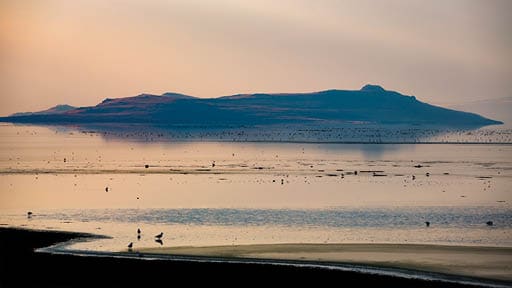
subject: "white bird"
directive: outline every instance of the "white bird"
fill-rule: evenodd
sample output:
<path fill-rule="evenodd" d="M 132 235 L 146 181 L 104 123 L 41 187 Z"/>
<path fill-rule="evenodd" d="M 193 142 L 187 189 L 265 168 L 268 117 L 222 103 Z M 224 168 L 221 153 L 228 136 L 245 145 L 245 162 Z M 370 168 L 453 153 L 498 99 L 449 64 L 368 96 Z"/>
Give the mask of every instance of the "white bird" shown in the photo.
<path fill-rule="evenodd" d="M 155 238 L 161 239 L 163 236 L 163 232 L 161 232 L 161 233 L 155 236 Z"/>

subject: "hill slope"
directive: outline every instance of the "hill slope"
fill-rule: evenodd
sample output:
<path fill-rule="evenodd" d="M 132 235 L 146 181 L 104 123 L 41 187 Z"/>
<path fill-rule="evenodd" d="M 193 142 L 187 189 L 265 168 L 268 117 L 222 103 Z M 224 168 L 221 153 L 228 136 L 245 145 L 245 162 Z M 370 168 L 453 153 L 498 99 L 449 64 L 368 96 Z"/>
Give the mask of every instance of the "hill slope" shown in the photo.
<path fill-rule="evenodd" d="M 394 91 L 388 91 L 377 85 L 366 85 L 360 90 L 331 90 L 309 93 L 281 94 L 241 94 L 216 98 L 203 99 L 175 93 L 166 93 L 160 96 L 148 94 L 116 99 L 107 99 L 95 106 L 78 108 L 56 113 L 34 113 L 27 115 L 14 115 L 0 118 L 1 122 L 46 123 L 60 124 L 71 123 L 138 123 L 188 125 L 253 125 L 276 124 L 309 124 L 364 123 L 453 126 L 482 126 L 502 123 L 476 114 L 458 111 L 435 106 L 419 101 L 413 96 L 406 96 Z"/>

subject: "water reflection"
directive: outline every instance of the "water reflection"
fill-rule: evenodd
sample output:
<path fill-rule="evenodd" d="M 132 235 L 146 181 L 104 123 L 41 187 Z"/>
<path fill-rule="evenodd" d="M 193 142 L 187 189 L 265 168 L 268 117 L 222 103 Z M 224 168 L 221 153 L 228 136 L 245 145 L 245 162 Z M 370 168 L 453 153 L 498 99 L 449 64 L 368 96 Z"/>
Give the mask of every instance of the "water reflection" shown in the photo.
<path fill-rule="evenodd" d="M 492 144 L 473 145 L 455 144 L 342 144 L 279 142 L 284 132 L 272 131 L 274 142 L 244 142 L 198 141 L 187 127 L 177 139 L 151 131 L 128 133 L 84 130 L 80 127 L 52 127 L 0 125 L 0 223 L 38 228 L 52 227 L 105 233 L 116 238 L 93 244 L 96 249 L 126 250 L 127 244 L 133 242 L 139 247 L 172 245 L 293 242 L 300 241 L 321 243 L 326 242 L 377 241 L 386 242 L 423 241 L 438 243 L 510 243 L 510 214 L 512 171 L 512 145 Z M 487 129 L 477 132 L 455 134 L 471 137 L 483 135 Z M 244 138 L 247 134 L 226 134 L 217 135 Z M 317 136 L 334 130 L 307 132 Z M 154 238 L 162 231 L 167 237 Z M 293 139 L 298 139 L 306 134 L 295 134 Z M 489 133 L 484 137 L 495 137 L 496 133 Z M 425 222 L 430 222 L 432 227 L 426 228 Z M 29 220 L 27 211 L 34 212 Z M 493 227 L 485 224 L 493 220 Z"/>
<path fill-rule="evenodd" d="M 450 128 L 430 126 L 373 125 L 367 124 L 329 127 L 331 126 L 314 127 L 289 125 L 284 127 L 280 126 L 251 127 L 229 126 L 217 127 L 156 125 L 152 126 L 133 124 L 85 124 L 61 126 L 31 126 L 15 124 L 20 127 L 31 127 L 35 130 L 39 127 L 45 127 L 57 133 L 79 133 L 100 135 L 106 141 L 159 142 L 203 141 L 232 142 L 276 142 L 309 143 L 385 143 L 393 144 L 400 143 L 512 143 L 512 129 L 503 126 L 470 127 L 466 126 L 458 128 Z M 393 147 L 391 145 L 377 148 L 385 150 Z M 375 153 L 376 148 L 369 153 Z"/>

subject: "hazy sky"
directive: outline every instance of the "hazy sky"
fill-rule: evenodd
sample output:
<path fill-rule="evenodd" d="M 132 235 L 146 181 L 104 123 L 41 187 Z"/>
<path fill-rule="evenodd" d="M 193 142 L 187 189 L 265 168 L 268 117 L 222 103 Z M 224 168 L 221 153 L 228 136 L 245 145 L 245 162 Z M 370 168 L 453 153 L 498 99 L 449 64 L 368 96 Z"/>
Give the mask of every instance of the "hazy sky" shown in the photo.
<path fill-rule="evenodd" d="M 66 0 L 46 1 L 0 0 L 0 116 L 20 111 L 33 111 L 64 103 L 77 106 L 93 105 L 104 99 L 147 93 L 179 92 L 200 97 L 209 97 L 248 92 L 307 92 L 334 88 L 355 90 L 367 83 L 379 84 L 386 88 L 417 96 L 420 100 L 436 103 L 451 103 L 512 96 L 512 1 L 412 0 L 367 1 L 301 0 L 162 0 L 148 1 Z"/>

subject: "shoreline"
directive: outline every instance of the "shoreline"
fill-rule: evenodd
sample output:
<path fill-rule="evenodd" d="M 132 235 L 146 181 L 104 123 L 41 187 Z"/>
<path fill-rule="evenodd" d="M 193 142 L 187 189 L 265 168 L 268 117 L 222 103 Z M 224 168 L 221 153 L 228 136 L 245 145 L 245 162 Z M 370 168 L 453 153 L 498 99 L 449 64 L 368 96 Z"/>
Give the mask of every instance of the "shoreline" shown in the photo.
<path fill-rule="evenodd" d="M 290 243 L 288 244 L 232 245 L 228 246 L 188 247 L 141 248 L 135 252 L 147 254 L 148 253 L 185 256 L 200 256 L 266 260 L 306 262 L 310 263 L 321 262 L 330 263 L 335 266 L 339 264 L 348 265 L 368 266 L 386 269 L 402 269 L 430 273 L 438 273 L 459 277 L 474 277 L 485 279 L 503 281 L 512 281 L 512 247 L 466 246 L 433 245 L 425 244 L 312 244 Z M 474 259 L 478 259 L 478 264 L 474 264 Z"/>
<path fill-rule="evenodd" d="M 191 279 L 209 284 L 208 279 L 217 279 L 228 277 L 234 273 L 260 281 L 277 277 L 276 281 L 286 283 L 330 278 L 334 281 L 341 279 L 346 282 L 376 286 L 413 287 L 510 287 L 512 282 L 420 271 L 414 269 L 381 267 L 359 263 L 337 263 L 326 261 L 283 260 L 264 258 L 241 258 L 201 255 L 203 256 L 192 256 L 130 252 L 102 252 L 76 251 L 61 249 L 69 241 L 82 241 L 104 236 L 93 234 L 0 227 L 0 247 L 5 247 L 0 252 L 0 271 L 5 275 L 15 275 L 20 272 L 48 276 L 60 270 L 58 278 L 48 278 L 42 287 L 58 287 L 64 284 L 70 287 L 90 287 L 92 282 L 78 283 L 72 280 L 83 275 L 84 271 L 92 275 L 101 275 L 107 283 L 125 283 L 133 285 L 133 281 L 142 281 L 140 285 L 147 285 L 147 282 L 159 284 L 169 281 L 168 274 L 172 272 L 173 279 L 181 277 L 188 281 L 192 280 L 187 276 L 191 272 L 198 275 L 211 275 L 216 278 Z M 2 287 L 20 286 L 17 278 L 7 277 L 0 281 Z M 153 275 L 150 279 L 133 280 L 130 276 Z M 39 284 L 41 277 L 25 279 L 29 285 L 31 280 Z M 252 245 L 260 249 L 262 245 Z M 192 249 L 190 246 L 180 249 Z M 133 275 L 125 271 L 137 273 Z M 161 275 L 154 272 L 161 271 Z"/>

